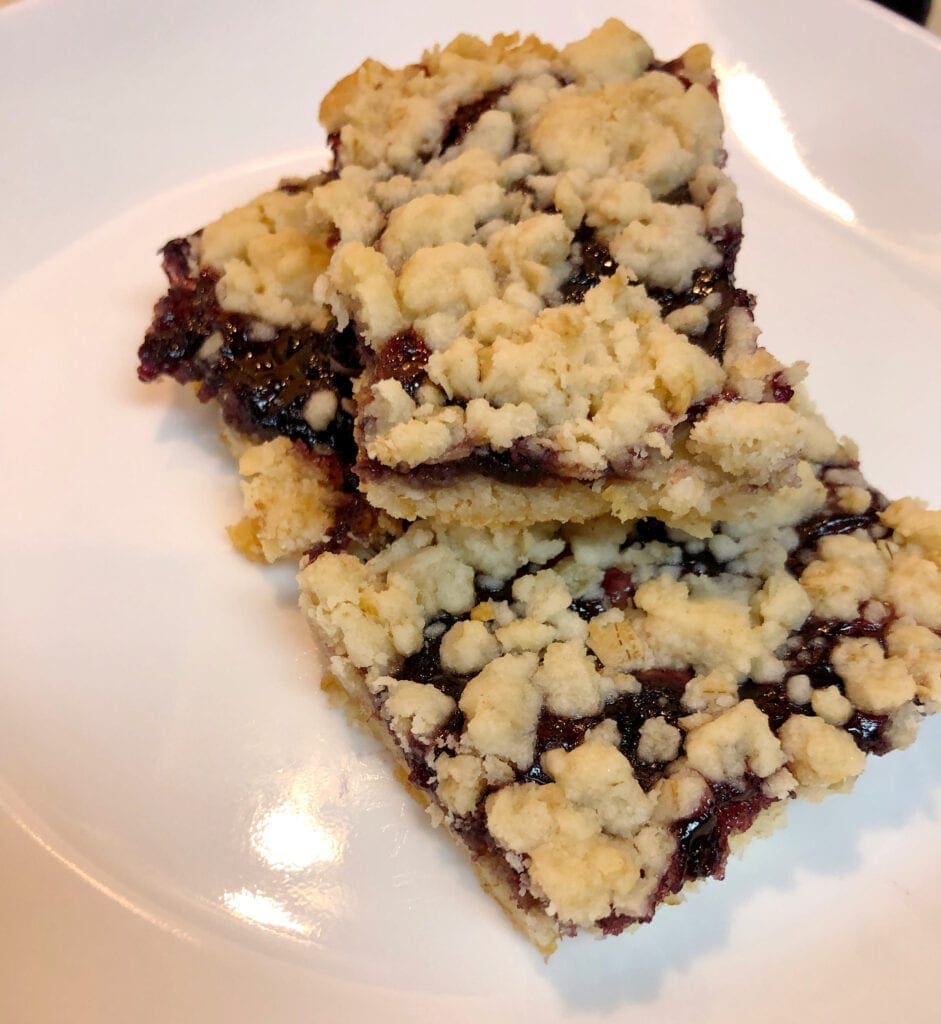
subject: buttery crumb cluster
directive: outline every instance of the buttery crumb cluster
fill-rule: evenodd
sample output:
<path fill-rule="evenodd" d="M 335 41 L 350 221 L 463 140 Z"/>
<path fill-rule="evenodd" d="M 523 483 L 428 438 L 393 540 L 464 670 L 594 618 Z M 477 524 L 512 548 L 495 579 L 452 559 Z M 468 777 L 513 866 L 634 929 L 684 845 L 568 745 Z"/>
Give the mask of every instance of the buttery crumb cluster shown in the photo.
<path fill-rule="evenodd" d="M 336 676 L 363 683 L 410 764 L 412 781 L 429 793 L 445 822 L 463 841 L 499 851 L 515 874 L 518 893 L 543 900 L 560 925 L 614 931 L 650 917 L 658 903 L 692 878 L 722 873 L 730 832 L 744 831 L 763 810 L 799 791 L 811 797 L 848 786 L 862 772 L 866 755 L 909 744 L 923 715 L 941 709 L 941 516 L 908 499 L 884 508 L 852 469 L 806 472 L 802 498 L 773 498 L 751 524 L 723 525 L 707 541 L 646 521 L 630 526 L 609 517 L 584 525 L 488 531 L 419 523 L 370 560 L 324 553 L 301 572 L 302 606 L 334 655 Z M 845 532 L 849 515 L 864 524 Z M 734 828 L 721 828 L 734 811 Z"/>

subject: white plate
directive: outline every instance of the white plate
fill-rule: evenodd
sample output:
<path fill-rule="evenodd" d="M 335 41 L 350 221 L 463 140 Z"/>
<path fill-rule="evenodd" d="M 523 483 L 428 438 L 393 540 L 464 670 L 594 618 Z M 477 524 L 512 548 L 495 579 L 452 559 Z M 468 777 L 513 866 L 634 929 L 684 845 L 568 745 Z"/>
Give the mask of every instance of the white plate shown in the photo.
<path fill-rule="evenodd" d="M 291 571 L 263 571 L 233 555 L 220 527 L 238 515 L 238 487 L 208 415 L 169 383 L 145 389 L 134 381 L 135 349 L 162 283 L 154 251 L 168 236 L 191 229 L 276 180 L 317 166 L 316 96 L 368 53 L 399 63 L 461 28 L 488 33 L 519 24 L 561 42 L 601 21 L 608 5 L 476 2 L 468 12 L 443 4 L 57 4 L 26 1 L 0 11 L 0 123 L 3 127 L 3 280 L 12 281 L 0 299 L 2 447 L 0 706 L 0 1020 L 11 1024 L 399 1020 L 843 1021 L 936 1020 L 936 974 L 941 945 L 941 723 L 929 722 L 917 747 L 873 764 L 851 797 L 792 809 L 790 830 L 754 847 L 729 875 L 631 937 L 567 942 L 548 965 L 511 932 L 458 857 L 389 778 L 382 756 L 328 707 L 317 686 L 318 663 L 294 604 Z M 916 493 L 941 502 L 937 444 L 941 267 L 937 98 L 941 89 L 941 52 L 928 36 L 864 4 L 818 0 L 666 4 L 650 0 L 623 12 L 668 57 L 700 38 L 712 42 L 724 71 L 731 165 L 747 207 L 747 234 L 739 279 L 757 294 L 766 340 L 781 358 L 810 358 L 813 388 L 833 424 L 860 439 L 869 476 L 891 494 Z"/>

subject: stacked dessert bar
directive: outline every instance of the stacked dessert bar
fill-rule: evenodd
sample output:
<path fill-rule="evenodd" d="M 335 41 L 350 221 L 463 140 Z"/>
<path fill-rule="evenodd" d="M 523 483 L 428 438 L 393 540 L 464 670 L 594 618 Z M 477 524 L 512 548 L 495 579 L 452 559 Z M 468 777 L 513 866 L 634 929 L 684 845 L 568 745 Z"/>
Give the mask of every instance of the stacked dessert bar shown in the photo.
<path fill-rule="evenodd" d="M 172 377 L 218 405 L 243 478 L 246 517 L 229 531 L 238 549 L 258 559 L 300 558 L 301 607 L 331 659 L 326 683 L 387 747 L 413 794 L 466 851 L 483 885 L 543 952 L 579 929 L 609 935 L 644 922 L 698 879 L 723 876 L 729 851 L 779 823 L 787 799 L 848 789 L 867 759 L 912 742 L 922 716 L 941 707 L 941 516 L 911 498 L 889 503 L 861 475 L 853 444 L 832 434 L 803 391 L 804 365 L 783 365 L 759 343 L 752 296 L 735 283 L 743 210 L 723 166 L 722 119 L 710 51 L 702 44 L 662 63 L 640 36 L 615 20 L 560 50 L 531 36 L 461 37 L 397 71 L 371 60 L 333 87 L 319 110 L 335 158 L 329 172 L 287 182 L 163 250 L 168 285 L 140 351 L 140 378 Z"/>

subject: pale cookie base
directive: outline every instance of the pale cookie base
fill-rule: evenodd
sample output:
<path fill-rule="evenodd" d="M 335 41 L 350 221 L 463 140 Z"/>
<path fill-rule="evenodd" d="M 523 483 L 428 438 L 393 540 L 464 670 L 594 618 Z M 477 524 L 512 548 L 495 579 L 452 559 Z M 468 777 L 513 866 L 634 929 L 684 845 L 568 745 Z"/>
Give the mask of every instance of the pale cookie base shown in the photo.
<path fill-rule="evenodd" d="M 516 486 L 481 476 L 469 476 L 442 488 L 426 489 L 393 479 L 367 482 L 363 490 L 368 502 L 398 518 L 407 520 L 428 519 L 474 527 L 484 527 L 514 524 L 529 524 L 552 521 L 579 523 L 607 513 L 608 507 L 600 493 L 589 485 L 575 481 L 559 481 L 531 487 Z"/>
<path fill-rule="evenodd" d="M 698 538 L 710 537 L 714 523 L 765 515 L 766 507 L 772 504 L 804 504 L 812 511 L 819 487 L 798 469 L 778 491 L 759 490 L 716 472 L 705 474 L 702 469 L 681 461 L 638 479 L 607 484 L 557 480 L 534 486 L 518 486 L 482 476 L 469 476 L 443 488 L 426 489 L 392 477 L 366 483 L 363 491 L 368 502 L 399 519 L 410 521 L 423 519 L 478 528 L 498 526 L 525 526 L 547 522 L 581 523 L 610 513 L 625 523 L 651 517 Z"/>
<path fill-rule="evenodd" d="M 229 537 L 238 550 L 250 558 L 271 563 L 286 557 L 296 558 L 324 540 L 334 521 L 334 511 L 340 496 L 322 467 L 299 455 L 287 439 L 278 438 L 263 444 L 248 447 L 239 459 L 239 472 L 243 479 L 241 487 L 247 515 L 238 523 L 228 528 Z"/>
<path fill-rule="evenodd" d="M 816 508 L 821 498 L 822 489 L 800 465 L 776 490 L 755 488 L 714 470 L 707 472 L 682 460 L 665 467 L 659 479 L 654 475 L 637 481 L 620 481 L 606 485 L 601 493 L 612 515 L 626 523 L 649 517 L 657 519 L 669 527 L 681 530 L 695 538 L 709 538 L 716 523 L 766 519 L 770 508 L 782 505 L 789 510 L 795 506 L 808 513 Z"/>
<path fill-rule="evenodd" d="M 323 466 L 300 455 L 289 440 L 283 437 L 255 445 L 223 423 L 220 437 L 238 463 L 245 516 L 226 530 L 235 549 L 252 561 L 273 563 L 283 558 L 296 559 L 324 539 L 333 522 L 340 495 Z"/>

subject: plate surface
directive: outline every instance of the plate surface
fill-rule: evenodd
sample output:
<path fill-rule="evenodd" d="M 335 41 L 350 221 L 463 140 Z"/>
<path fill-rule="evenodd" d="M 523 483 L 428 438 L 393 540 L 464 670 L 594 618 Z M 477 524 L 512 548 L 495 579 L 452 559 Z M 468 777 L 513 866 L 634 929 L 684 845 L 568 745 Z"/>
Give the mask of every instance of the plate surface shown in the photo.
<path fill-rule="evenodd" d="M 398 64 L 461 29 L 485 34 L 518 26 L 561 42 L 587 31 L 611 10 L 603 3 L 532 5 L 482 0 L 471 11 L 444 4 L 207 4 L 113 5 L 25 1 L 0 11 L 0 123 L 4 130 L 0 338 L 2 501 L 0 538 L 0 1020 L 36 1024 L 386 1020 L 768 1021 L 888 1021 L 904 1006 L 907 1021 L 936 1021 L 935 978 L 941 943 L 941 721 L 928 722 L 916 747 L 872 764 L 852 795 L 817 806 L 792 806 L 790 829 L 754 846 L 727 878 L 621 940 L 566 942 L 548 965 L 513 934 L 455 852 L 389 778 L 382 755 L 329 707 L 318 687 L 319 662 L 294 603 L 292 570 L 262 570 L 235 557 L 221 527 L 239 515 L 238 486 L 209 414 L 172 385 L 138 386 L 133 355 L 162 282 L 154 250 L 289 174 L 313 171 L 325 157 L 314 115 L 319 94 L 368 54 Z M 864 3 L 810 0 L 666 4 L 649 0 L 621 12 L 667 58 L 702 38 L 713 44 L 722 73 L 731 167 L 747 209 L 739 282 L 757 293 L 766 342 L 781 359 L 809 358 L 812 390 L 834 426 L 859 440 L 869 478 L 892 496 L 914 493 L 941 504 L 936 411 L 941 382 L 941 144 L 932 97 L 941 94 L 941 48 L 927 35 Z"/>

